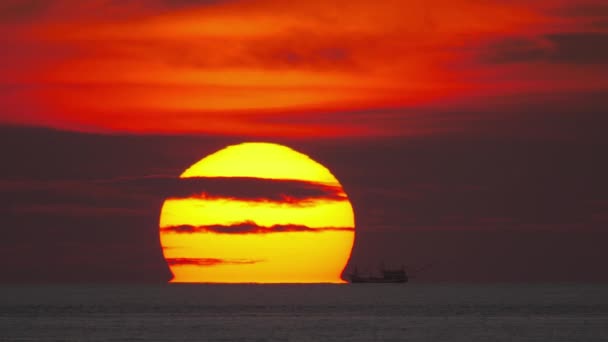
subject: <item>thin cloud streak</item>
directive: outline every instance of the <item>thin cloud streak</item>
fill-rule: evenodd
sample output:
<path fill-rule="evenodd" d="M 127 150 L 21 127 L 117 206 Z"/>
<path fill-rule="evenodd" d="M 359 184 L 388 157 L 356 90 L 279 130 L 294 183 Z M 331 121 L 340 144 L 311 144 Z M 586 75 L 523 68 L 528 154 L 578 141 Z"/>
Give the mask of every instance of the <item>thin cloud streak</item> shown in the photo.
<path fill-rule="evenodd" d="M 171 266 L 200 266 L 207 267 L 229 265 L 246 265 L 259 263 L 264 261 L 262 260 L 231 259 L 207 258 L 166 258 L 167 264 Z"/>
<path fill-rule="evenodd" d="M 311 228 L 304 225 L 290 224 L 279 224 L 271 226 L 260 226 L 252 221 L 241 222 L 230 225 L 212 225 L 202 226 L 182 225 L 178 226 L 162 227 L 160 231 L 167 233 L 187 234 L 204 233 L 229 234 L 269 234 L 276 233 L 299 232 L 306 232 L 319 233 L 329 231 L 354 231 L 354 228 L 350 227 L 329 227 Z"/>
<path fill-rule="evenodd" d="M 176 180 L 167 197 L 171 199 L 197 198 L 218 199 L 228 199 L 242 201 L 286 203 L 297 205 L 311 203 L 319 200 L 332 201 L 344 201 L 348 199 L 340 186 L 335 186 L 304 181 L 275 179 L 267 179 L 248 177 L 193 177 Z"/>

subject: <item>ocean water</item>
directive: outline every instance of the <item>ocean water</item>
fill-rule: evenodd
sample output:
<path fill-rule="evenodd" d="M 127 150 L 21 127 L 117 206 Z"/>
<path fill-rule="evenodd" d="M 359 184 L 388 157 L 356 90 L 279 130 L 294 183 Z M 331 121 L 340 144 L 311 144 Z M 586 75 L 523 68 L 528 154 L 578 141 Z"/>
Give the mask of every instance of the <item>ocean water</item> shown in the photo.
<path fill-rule="evenodd" d="M 608 341 L 608 286 L 598 285 L 428 285 L 421 284 L 267 285 L 167 285 L 152 286 L 85 286 L 0 286 L 0 341 L 413 341 Z"/>

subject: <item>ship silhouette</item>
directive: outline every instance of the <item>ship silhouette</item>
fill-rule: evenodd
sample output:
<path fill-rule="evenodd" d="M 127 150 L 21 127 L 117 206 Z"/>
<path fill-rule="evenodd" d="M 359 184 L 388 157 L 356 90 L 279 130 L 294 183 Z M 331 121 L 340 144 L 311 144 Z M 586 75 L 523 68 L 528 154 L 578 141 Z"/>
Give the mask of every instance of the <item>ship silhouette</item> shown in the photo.
<path fill-rule="evenodd" d="M 349 274 L 349 278 L 351 283 L 404 283 L 408 282 L 409 278 L 403 266 L 399 269 L 388 269 L 381 267 L 381 277 L 373 276 L 363 276 L 359 274 L 357 267 L 355 267 L 353 273 Z"/>

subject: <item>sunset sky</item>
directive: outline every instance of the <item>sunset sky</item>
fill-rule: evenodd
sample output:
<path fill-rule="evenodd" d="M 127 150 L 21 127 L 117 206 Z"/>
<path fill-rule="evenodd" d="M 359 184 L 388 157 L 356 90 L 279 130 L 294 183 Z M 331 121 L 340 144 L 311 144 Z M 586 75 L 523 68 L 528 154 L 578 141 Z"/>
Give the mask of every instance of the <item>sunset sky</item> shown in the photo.
<path fill-rule="evenodd" d="M 282 145 L 265 143 L 243 143 L 230 146 L 214 153 L 191 166 L 180 175 L 181 180 L 192 182 L 190 194 L 169 196 L 163 203 L 159 220 L 161 248 L 174 277 L 171 282 L 270 283 L 343 283 L 341 276 L 351 254 L 355 233 L 353 208 L 341 185 L 328 169 L 302 154 Z M 202 183 L 199 191 L 195 191 L 194 182 Z"/>
<path fill-rule="evenodd" d="M 434 264 L 418 278 L 429 281 L 495 281 L 608 280 L 608 275 L 596 271 L 608 255 L 600 241 L 608 241 L 608 167 L 605 155 L 608 148 L 608 5 L 603 1 L 545 0 L 283 1 L 273 0 L 3 0 L 0 5 L 0 149 L 3 160 L 0 170 L 0 281 L 165 281 L 171 278 L 157 239 L 160 207 L 168 195 L 186 187 L 178 176 L 193 163 L 225 146 L 251 140 L 281 143 L 307 154 L 330 170 L 344 187 L 354 207 L 357 233 L 349 270 L 355 264 L 374 269 L 381 261 L 414 268 Z"/>

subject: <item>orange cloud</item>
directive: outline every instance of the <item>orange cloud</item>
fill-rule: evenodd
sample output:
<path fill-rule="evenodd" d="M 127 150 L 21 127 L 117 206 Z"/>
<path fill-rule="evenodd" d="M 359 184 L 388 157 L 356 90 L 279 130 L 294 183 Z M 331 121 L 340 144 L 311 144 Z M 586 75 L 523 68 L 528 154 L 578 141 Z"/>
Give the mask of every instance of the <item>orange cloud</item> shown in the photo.
<path fill-rule="evenodd" d="M 582 91 L 608 89 L 608 81 L 596 71 L 606 71 L 605 66 L 589 66 L 587 61 L 602 61 L 606 51 L 595 52 L 590 48 L 604 42 L 608 29 L 597 24 L 606 20 L 600 2 L 583 2 L 573 8 L 571 2 L 559 0 L 537 2 L 474 0 L 419 2 L 391 1 L 310 1 L 297 3 L 271 0 L 247 1 L 133 1 L 120 5 L 110 1 L 79 1 L 61 0 L 52 2 L 9 1 L 0 12 L 1 27 L 8 53 L 0 58 L 3 87 L 11 89 L 0 94 L 0 104 L 10 109 L 0 117 L 2 121 L 94 130 L 152 132 L 208 132 L 224 134 L 339 135 L 374 135 L 386 133 L 372 115 L 346 123 L 334 124 L 334 113 L 379 108 L 418 108 L 457 102 L 475 95 L 527 94 L 531 92 Z M 297 118 L 321 112 L 325 120 L 314 126 L 290 124 L 288 118 Z M 395 129 L 402 134 L 416 134 L 401 120 Z M 288 119 L 278 124 L 276 117 Z"/>

